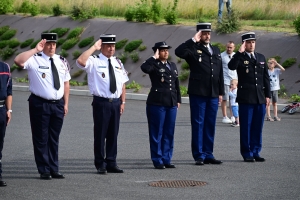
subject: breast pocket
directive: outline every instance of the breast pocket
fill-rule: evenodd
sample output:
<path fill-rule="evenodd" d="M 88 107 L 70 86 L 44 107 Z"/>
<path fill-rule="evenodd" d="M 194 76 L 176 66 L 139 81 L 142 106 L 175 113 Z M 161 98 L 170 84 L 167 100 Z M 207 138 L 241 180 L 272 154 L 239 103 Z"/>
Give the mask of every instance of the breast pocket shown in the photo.
<path fill-rule="evenodd" d="M 42 78 L 44 78 L 49 75 L 50 75 L 50 69 L 48 68 L 46 69 L 42 68 L 38 68 L 38 70 L 37 70 L 39 74 Z"/>
<path fill-rule="evenodd" d="M 109 75 L 108 69 L 106 68 L 101 67 L 97 67 L 96 70 L 98 76 L 101 77 L 103 78 L 101 79 L 108 79 Z"/>

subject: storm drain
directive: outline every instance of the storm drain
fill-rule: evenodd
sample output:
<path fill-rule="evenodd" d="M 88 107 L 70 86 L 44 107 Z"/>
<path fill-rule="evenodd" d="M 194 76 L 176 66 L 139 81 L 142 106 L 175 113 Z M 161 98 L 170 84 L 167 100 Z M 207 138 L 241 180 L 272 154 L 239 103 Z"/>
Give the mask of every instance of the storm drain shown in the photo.
<path fill-rule="evenodd" d="M 157 181 L 149 183 L 150 186 L 154 187 L 158 187 L 175 188 L 190 187 L 203 186 L 207 184 L 208 183 L 200 181 L 186 180 L 169 180 L 167 181 Z"/>

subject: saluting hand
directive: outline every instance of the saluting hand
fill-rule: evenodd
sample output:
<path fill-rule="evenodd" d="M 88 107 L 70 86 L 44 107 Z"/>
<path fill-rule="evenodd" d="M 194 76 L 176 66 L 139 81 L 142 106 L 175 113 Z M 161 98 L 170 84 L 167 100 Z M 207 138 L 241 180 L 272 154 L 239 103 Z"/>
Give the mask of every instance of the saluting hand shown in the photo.
<path fill-rule="evenodd" d="M 46 41 L 46 39 L 42 39 L 36 46 L 37 47 L 35 47 L 38 52 L 39 52 L 43 51 Z"/>
<path fill-rule="evenodd" d="M 157 49 L 154 55 L 154 58 L 157 59 L 159 58 L 159 50 Z"/>
<path fill-rule="evenodd" d="M 240 53 L 243 53 L 245 50 L 245 40 L 240 47 L 239 50 Z"/>
<path fill-rule="evenodd" d="M 97 40 L 93 46 L 97 49 L 95 50 L 100 50 L 101 49 L 102 41 L 100 38 L 98 41 Z"/>
<path fill-rule="evenodd" d="M 202 31 L 198 31 L 194 36 L 193 38 L 194 38 L 196 42 L 199 42 L 201 38 L 202 33 L 200 32 Z"/>

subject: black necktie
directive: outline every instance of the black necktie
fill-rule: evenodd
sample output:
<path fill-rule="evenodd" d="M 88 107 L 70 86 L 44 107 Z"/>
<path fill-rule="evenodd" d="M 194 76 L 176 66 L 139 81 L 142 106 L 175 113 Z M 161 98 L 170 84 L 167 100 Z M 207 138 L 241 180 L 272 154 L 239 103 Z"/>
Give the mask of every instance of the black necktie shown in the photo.
<path fill-rule="evenodd" d="M 229 59 L 231 59 L 231 56 L 229 54 Z"/>
<path fill-rule="evenodd" d="M 211 54 L 209 50 L 208 44 L 206 47 L 209 54 Z"/>
<path fill-rule="evenodd" d="M 251 58 L 254 62 L 256 60 L 253 55 L 254 54 L 250 53 L 251 57 Z"/>
<path fill-rule="evenodd" d="M 53 58 L 50 58 L 51 64 L 51 68 L 53 77 L 54 87 L 56 90 L 59 90 L 60 86 L 60 83 L 57 69 L 53 61 Z"/>
<path fill-rule="evenodd" d="M 111 93 L 115 93 L 116 91 L 116 80 L 113 67 L 112 66 L 110 58 L 109 60 L 108 58 L 109 70 L 110 85 L 110 89 Z"/>

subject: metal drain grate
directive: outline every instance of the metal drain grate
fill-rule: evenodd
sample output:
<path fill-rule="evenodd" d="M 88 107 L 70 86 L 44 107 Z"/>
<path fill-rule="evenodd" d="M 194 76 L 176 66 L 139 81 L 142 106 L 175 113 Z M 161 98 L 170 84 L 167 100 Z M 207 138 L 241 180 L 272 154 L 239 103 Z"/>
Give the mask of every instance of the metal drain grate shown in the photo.
<path fill-rule="evenodd" d="M 191 187 L 199 186 L 203 186 L 207 184 L 208 183 L 200 181 L 186 180 L 171 180 L 167 181 L 157 181 L 149 183 L 150 186 L 155 187 L 159 187 L 174 188 Z"/>

